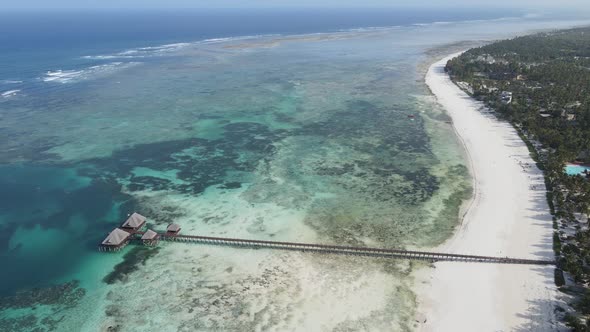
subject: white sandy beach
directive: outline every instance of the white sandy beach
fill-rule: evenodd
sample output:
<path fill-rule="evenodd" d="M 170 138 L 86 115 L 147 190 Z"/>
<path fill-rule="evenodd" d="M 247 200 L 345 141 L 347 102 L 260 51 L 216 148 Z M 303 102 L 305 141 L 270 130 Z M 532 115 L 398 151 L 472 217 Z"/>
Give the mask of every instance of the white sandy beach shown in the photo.
<path fill-rule="evenodd" d="M 454 54 L 433 64 L 426 75 L 426 82 L 438 101 L 452 118 L 455 129 L 466 149 L 473 178 L 475 191 L 473 199 L 468 206 L 462 223 L 453 237 L 437 249 L 444 252 L 540 259 L 553 259 L 552 242 L 552 222 L 545 196 L 545 187 L 541 172 L 535 165 L 524 143 L 510 124 L 498 120 L 483 108 L 483 104 L 474 100 L 454 85 L 443 69 L 447 61 L 458 54 Z M 421 320 L 419 330 L 424 331 L 544 331 L 557 329 L 553 310 L 557 292 L 553 279 L 553 266 L 504 265 L 476 263 L 439 262 L 422 277 L 424 283 L 418 291 L 419 308 L 417 317 Z"/>

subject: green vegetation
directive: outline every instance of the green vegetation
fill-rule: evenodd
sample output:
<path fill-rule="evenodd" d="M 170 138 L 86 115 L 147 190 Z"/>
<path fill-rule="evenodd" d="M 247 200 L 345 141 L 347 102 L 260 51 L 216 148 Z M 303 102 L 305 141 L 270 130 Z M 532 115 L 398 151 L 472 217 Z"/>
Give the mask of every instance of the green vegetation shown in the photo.
<path fill-rule="evenodd" d="M 564 171 L 565 163 L 573 161 L 590 163 L 590 28 L 574 29 L 531 35 L 498 42 L 470 50 L 447 63 L 446 69 L 457 85 L 495 111 L 498 116 L 512 123 L 526 143 L 539 168 L 544 171 L 549 206 L 554 218 L 553 246 L 559 266 L 555 271 L 555 282 L 566 294 L 574 294 L 571 305 L 575 312 L 563 316 L 565 323 L 575 331 L 589 331 L 590 317 L 590 231 L 588 227 L 588 216 L 590 212 L 590 181 L 582 176 L 568 176 Z"/>

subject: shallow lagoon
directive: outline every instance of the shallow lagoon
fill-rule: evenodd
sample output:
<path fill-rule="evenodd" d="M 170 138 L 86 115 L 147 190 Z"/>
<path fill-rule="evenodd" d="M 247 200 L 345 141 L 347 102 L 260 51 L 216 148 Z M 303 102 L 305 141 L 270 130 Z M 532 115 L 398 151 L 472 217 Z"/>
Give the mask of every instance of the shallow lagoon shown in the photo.
<path fill-rule="evenodd" d="M 132 245 L 114 256 L 97 253 L 97 243 L 130 212 L 138 211 L 147 216 L 150 226 L 161 231 L 171 221 L 182 224 L 184 233 L 220 236 L 402 248 L 433 246 L 447 239 L 457 222 L 459 204 L 470 194 L 469 180 L 461 149 L 444 114 L 439 111 L 421 80 L 423 65 L 438 54 L 431 47 L 466 39 L 487 39 L 557 23 L 496 21 L 436 25 L 285 37 L 273 36 L 205 44 L 189 44 L 148 60 L 128 59 L 135 64 L 92 77 L 34 83 L 35 88 L 1 100 L 0 134 L 11 139 L 0 141 L 1 250 L 0 263 L 11 268 L 2 272 L 1 327 L 6 329 L 83 330 L 117 327 L 123 330 L 281 330 L 330 329 L 411 330 L 414 305 L 411 276 L 416 263 L 373 259 L 163 243 L 158 250 L 140 250 Z M 449 53 L 464 44 L 437 51 Z"/>

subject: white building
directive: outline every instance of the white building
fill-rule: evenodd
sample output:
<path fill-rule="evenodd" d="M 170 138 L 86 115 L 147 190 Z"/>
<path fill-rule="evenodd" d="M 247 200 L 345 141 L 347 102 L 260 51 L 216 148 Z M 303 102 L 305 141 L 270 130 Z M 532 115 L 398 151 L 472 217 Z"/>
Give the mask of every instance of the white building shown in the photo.
<path fill-rule="evenodd" d="M 506 104 L 510 104 L 512 101 L 512 92 L 507 91 L 503 91 L 501 94 L 500 98 L 502 103 Z"/>

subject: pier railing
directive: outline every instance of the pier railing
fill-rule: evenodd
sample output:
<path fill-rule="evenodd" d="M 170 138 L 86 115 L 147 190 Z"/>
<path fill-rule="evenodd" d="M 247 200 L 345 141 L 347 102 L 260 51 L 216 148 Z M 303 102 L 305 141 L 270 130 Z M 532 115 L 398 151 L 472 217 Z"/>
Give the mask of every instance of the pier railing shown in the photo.
<path fill-rule="evenodd" d="M 357 255 L 381 257 L 419 260 L 434 261 L 446 261 L 469 262 L 513 264 L 544 265 L 555 265 L 555 261 L 549 260 L 540 260 L 503 257 L 469 255 L 405 250 L 376 248 L 313 244 L 305 243 L 239 239 L 229 238 L 174 234 L 162 233 L 159 238 L 166 241 L 187 242 L 250 248 L 261 248 L 287 250 L 305 251 L 338 254 Z"/>

